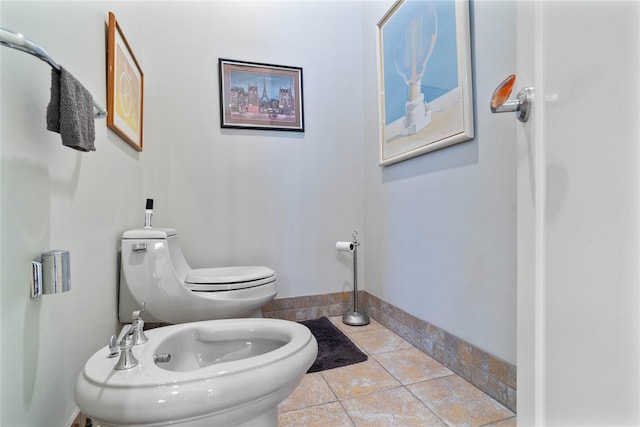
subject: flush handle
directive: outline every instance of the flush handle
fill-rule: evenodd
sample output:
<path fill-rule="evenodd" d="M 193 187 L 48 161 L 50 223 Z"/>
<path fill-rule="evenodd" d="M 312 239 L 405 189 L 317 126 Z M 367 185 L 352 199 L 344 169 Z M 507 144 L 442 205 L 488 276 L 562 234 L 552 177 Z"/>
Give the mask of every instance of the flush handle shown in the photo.
<path fill-rule="evenodd" d="M 516 99 L 509 99 L 515 83 L 516 76 L 512 74 L 500 83 L 492 95 L 490 107 L 492 113 L 514 112 L 517 119 L 522 122 L 528 121 L 533 95 L 533 88 L 524 88 L 517 94 Z"/>
<path fill-rule="evenodd" d="M 132 245 L 132 251 L 138 253 L 147 251 L 147 244 L 145 243 L 138 243 Z"/>

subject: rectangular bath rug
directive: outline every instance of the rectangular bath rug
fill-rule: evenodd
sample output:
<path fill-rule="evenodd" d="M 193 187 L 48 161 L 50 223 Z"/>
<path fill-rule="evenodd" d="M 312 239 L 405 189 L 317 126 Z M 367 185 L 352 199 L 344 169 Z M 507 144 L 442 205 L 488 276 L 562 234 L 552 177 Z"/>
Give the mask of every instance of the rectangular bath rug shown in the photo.
<path fill-rule="evenodd" d="M 356 345 L 326 317 L 299 322 L 309 328 L 316 339 L 318 344 L 318 355 L 316 360 L 307 373 L 319 372 L 320 371 L 349 365 L 365 361 L 368 359 L 367 355 L 360 351 Z"/>

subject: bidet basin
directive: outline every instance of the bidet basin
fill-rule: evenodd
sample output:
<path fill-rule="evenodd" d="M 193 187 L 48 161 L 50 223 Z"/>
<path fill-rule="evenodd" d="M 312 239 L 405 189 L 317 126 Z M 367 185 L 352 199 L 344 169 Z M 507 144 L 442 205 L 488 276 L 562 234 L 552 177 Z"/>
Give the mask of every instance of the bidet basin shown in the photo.
<path fill-rule="evenodd" d="M 172 334 L 159 343 L 155 355 L 170 356 L 169 362 L 155 362 L 162 369 L 182 372 L 196 370 L 215 364 L 240 360 L 258 356 L 275 350 L 285 345 L 287 341 L 287 335 L 263 337 L 256 336 L 254 331 L 249 329 L 237 330 L 226 330 L 218 331 L 206 325 L 195 325 L 194 327 L 185 329 Z"/>
<path fill-rule="evenodd" d="M 171 425 L 194 426 L 277 426 L 277 405 L 297 387 L 317 356 L 317 342 L 309 330 L 303 325 L 281 319 L 248 319 L 216 320 L 181 324 L 144 331 L 150 340 L 142 345 L 133 347 L 133 354 L 139 361 L 139 365 L 127 370 L 113 370 L 117 358 L 109 358 L 109 350 L 106 346 L 94 354 L 87 362 L 76 383 L 75 400 L 82 411 L 103 426 L 154 426 Z"/>

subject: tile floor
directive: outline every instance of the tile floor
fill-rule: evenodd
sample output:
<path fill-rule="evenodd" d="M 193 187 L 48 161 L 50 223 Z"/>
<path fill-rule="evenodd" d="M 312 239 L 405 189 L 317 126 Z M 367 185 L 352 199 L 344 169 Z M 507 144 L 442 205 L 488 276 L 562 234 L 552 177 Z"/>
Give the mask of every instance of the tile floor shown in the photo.
<path fill-rule="evenodd" d="M 374 320 L 368 326 L 354 327 L 343 324 L 340 317 L 331 317 L 332 322 L 338 327 L 370 357 L 368 361 L 345 367 L 308 374 L 295 392 L 279 405 L 279 427 L 400 426 L 473 426 L 516 427 L 516 417 L 514 413 Z"/>

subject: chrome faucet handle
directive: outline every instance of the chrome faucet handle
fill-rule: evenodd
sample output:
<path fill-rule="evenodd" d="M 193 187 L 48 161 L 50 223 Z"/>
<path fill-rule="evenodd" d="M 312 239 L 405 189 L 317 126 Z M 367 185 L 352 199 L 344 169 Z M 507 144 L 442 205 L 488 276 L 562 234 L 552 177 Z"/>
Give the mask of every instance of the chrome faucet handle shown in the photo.
<path fill-rule="evenodd" d="M 117 339 L 116 335 L 112 335 L 109 340 L 109 350 L 110 352 L 108 357 L 111 358 L 118 356 L 119 352 L 119 348 Z"/>
<path fill-rule="evenodd" d="M 127 325 L 125 333 L 121 333 L 122 338 L 119 342 L 120 354 L 120 358 L 114 367 L 115 370 L 125 370 L 130 369 L 138 365 L 138 361 L 135 357 L 132 352 L 133 343 L 132 341 L 133 329 L 134 329 L 132 325 Z"/>
<path fill-rule="evenodd" d="M 132 312 L 132 317 L 134 320 L 137 319 L 142 319 L 142 313 L 146 311 L 146 303 L 144 302 L 142 302 L 142 306 L 141 306 L 140 310 L 136 310 Z"/>
<path fill-rule="evenodd" d="M 116 339 L 117 345 L 120 346 L 122 345 L 127 335 L 131 335 L 133 331 L 131 323 L 123 326 L 121 330 Z"/>
<path fill-rule="evenodd" d="M 133 333 L 133 326 L 130 324 L 126 325 L 125 325 L 118 336 L 117 341 L 119 346 L 121 350 L 125 347 L 127 346 L 127 342 L 131 342 L 130 338 Z M 130 347 L 132 345 L 130 344 L 129 344 Z"/>
<path fill-rule="evenodd" d="M 145 303 L 142 304 L 142 309 L 140 310 L 133 311 L 132 316 L 132 326 L 133 330 L 132 334 L 133 336 L 132 340 L 134 346 L 143 344 L 148 341 L 148 337 L 145 335 L 143 330 L 144 326 L 144 321 L 142 318 L 142 313 L 145 309 Z"/>

